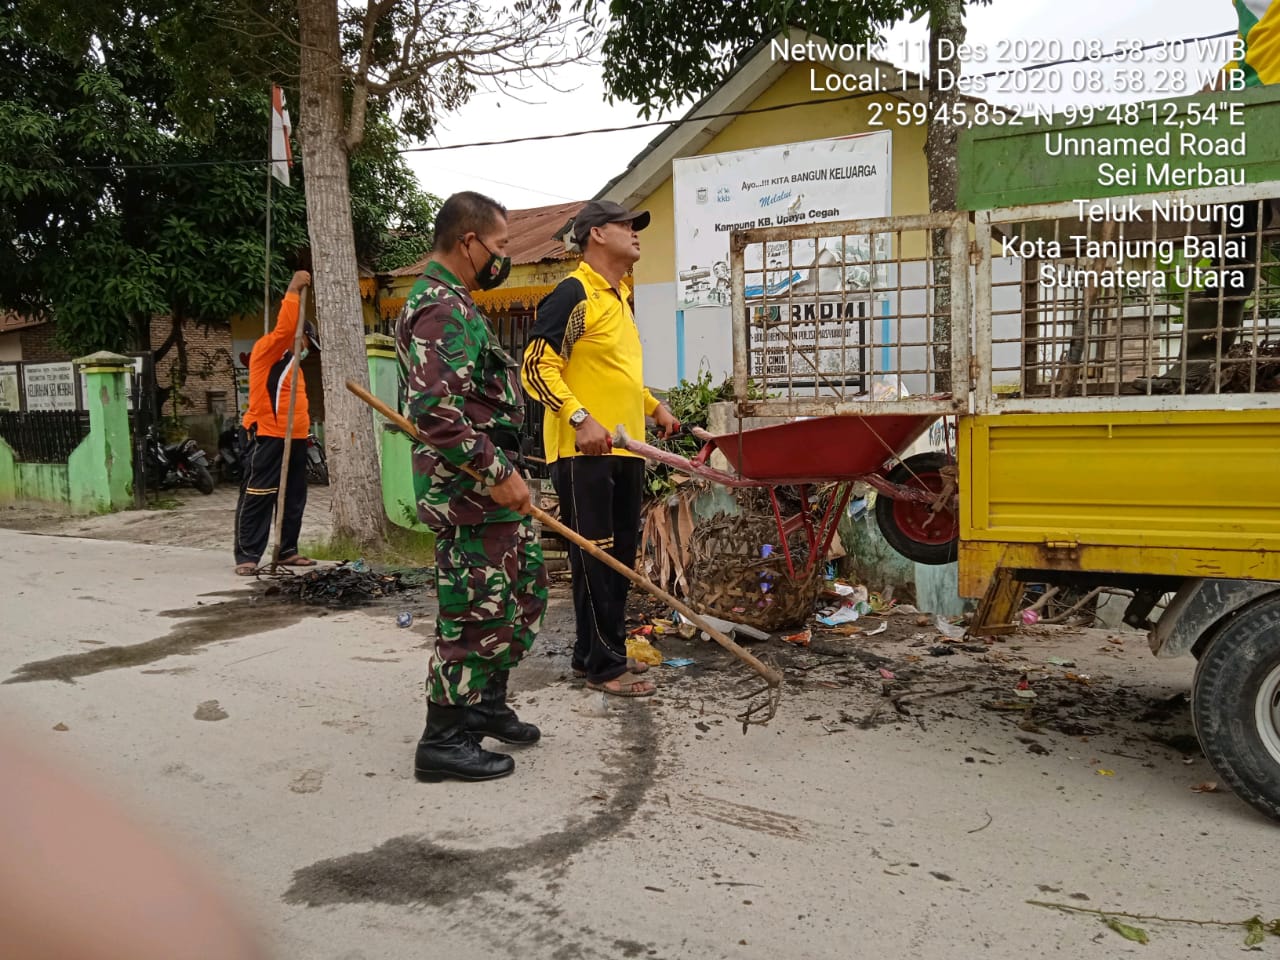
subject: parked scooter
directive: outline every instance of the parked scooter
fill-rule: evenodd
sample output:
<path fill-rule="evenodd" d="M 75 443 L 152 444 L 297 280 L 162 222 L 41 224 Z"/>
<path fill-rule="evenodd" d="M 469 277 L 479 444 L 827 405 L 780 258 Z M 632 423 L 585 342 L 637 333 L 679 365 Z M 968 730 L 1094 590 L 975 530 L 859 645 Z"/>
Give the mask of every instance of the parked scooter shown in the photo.
<path fill-rule="evenodd" d="M 220 482 L 239 484 L 243 479 L 246 467 L 245 456 L 247 445 L 247 436 L 242 426 L 237 425 L 222 431 L 219 437 L 217 454 L 215 458 L 216 471 Z"/>
<path fill-rule="evenodd" d="M 209 469 L 208 459 L 196 441 L 189 438 L 180 442 L 166 445 L 161 440 L 153 425 L 147 431 L 145 441 L 146 464 L 148 485 L 154 489 L 189 484 L 205 495 L 213 494 L 214 481 Z"/>
<path fill-rule="evenodd" d="M 313 429 L 307 436 L 307 478 L 309 483 L 328 485 L 330 481 L 324 450 Z"/>

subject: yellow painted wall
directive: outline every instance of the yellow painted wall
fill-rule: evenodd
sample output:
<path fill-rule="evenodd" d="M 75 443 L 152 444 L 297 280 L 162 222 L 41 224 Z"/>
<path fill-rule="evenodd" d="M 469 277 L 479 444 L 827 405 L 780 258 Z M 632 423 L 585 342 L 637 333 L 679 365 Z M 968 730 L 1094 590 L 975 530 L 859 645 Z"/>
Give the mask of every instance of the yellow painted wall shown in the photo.
<path fill-rule="evenodd" d="M 893 102 L 893 97 L 883 96 L 794 108 L 736 118 L 699 153 L 705 155 L 883 130 L 869 126 L 871 102 Z M 891 216 L 928 213 L 927 168 L 924 151 L 927 128 L 921 126 L 899 127 L 887 127 L 892 133 Z M 638 206 L 651 212 L 651 223 L 642 236 L 643 256 L 634 269 L 637 284 L 671 283 L 675 278 L 673 187 L 671 176 Z M 810 88 L 810 65 L 795 65 L 748 107 L 752 109 L 808 100 L 830 99 L 828 92 L 814 93 Z M 830 71 L 820 66 L 812 68 L 820 86 Z"/>

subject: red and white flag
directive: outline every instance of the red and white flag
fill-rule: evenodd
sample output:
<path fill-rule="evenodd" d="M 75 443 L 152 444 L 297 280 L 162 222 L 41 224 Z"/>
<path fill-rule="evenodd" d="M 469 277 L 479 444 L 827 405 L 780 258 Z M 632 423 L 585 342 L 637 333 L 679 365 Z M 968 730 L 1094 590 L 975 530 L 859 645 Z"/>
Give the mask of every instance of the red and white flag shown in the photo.
<path fill-rule="evenodd" d="M 282 90 L 279 86 L 272 86 L 272 115 L 270 145 L 271 174 L 285 186 L 290 186 L 290 168 L 293 161 L 291 145 L 291 122 Z"/>

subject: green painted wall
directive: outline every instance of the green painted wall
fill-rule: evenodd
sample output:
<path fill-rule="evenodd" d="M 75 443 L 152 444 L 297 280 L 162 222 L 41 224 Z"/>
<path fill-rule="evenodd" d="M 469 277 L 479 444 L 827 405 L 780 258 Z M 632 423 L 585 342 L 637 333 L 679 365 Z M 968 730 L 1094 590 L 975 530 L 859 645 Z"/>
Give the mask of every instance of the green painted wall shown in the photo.
<path fill-rule="evenodd" d="M 65 503 L 69 502 L 68 469 L 66 465 L 55 464 L 17 462 L 16 467 L 18 498 L 56 503 Z"/>
<path fill-rule="evenodd" d="M 64 505 L 76 512 L 102 512 L 131 506 L 132 455 L 124 372 L 131 368 L 129 359 L 112 354 L 100 353 L 77 361 L 87 378 L 86 401 L 90 418 L 90 433 L 71 453 L 66 464 L 29 463 L 18 461 L 10 447 L 0 439 L 0 502 L 28 499 Z"/>
<path fill-rule="evenodd" d="M 1089 123 L 1068 124 L 1064 115 L 1055 115 L 1052 120 L 1023 118 L 1021 126 L 980 126 L 961 131 L 958 146 L 958 207 L 964 211 L 1090 198 L 1112 197 L 1195 188 L 1191 186 L 1147 184 L 1145 173 L 1147 162 L 1169 163 L 1175 169 L 1193 169 L 1198 163 L 1210 170 L 1243 170 L 1246 184 L 1280 180 L 1280 85 L 1229 93 L 1203 94 L 1138 104 L 1139 123 L 1115 123 L 1101 107 Z M 1173 137 L 1171 155 L 1134 157 L 1050 156 L 1046 154 L 1046 136 L 1064 132 L 1096 139 Z M 1179 149 L 1180 135 L 1193 132 L 1199 138 L 1236 138 L 1246 133 L 1246 156 L 1184 156 Z M 1098 164 L 1110 162 L 1123 167 L 1136 163 L 1140 175 L 1136 184 L 1099 184 Z M 1191 110 L 1205 111 L 1210 104 L 1242 103 L 1244 127 L 1231 125 L 1227 109 L 1218 108 L 1215 123 L 1194 122 Z"/>

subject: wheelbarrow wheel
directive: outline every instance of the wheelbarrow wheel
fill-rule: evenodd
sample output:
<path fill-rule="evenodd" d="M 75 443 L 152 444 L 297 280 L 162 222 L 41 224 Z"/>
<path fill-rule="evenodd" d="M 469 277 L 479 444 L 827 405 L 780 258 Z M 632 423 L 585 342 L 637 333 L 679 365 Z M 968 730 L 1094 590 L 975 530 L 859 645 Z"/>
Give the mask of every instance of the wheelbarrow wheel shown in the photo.
<path fill-rule="evenodd" d="M 881 491 L 877 495 L 875 507 L 877 523 L 885 540 L 898 552 L 909 560 L 928 565 L 941 565 L 955 561 L 957 557 L 959 526 L 954 502 L 933 513 L 929 504 L 911 500 L 892 498 Z M 940 452 L 926 452 L 909 457 L 891 470 L 885 479 L 897 485 L 941 494 L 948 482 L 943 470 L 954 469 L 955 460 Z"/>

